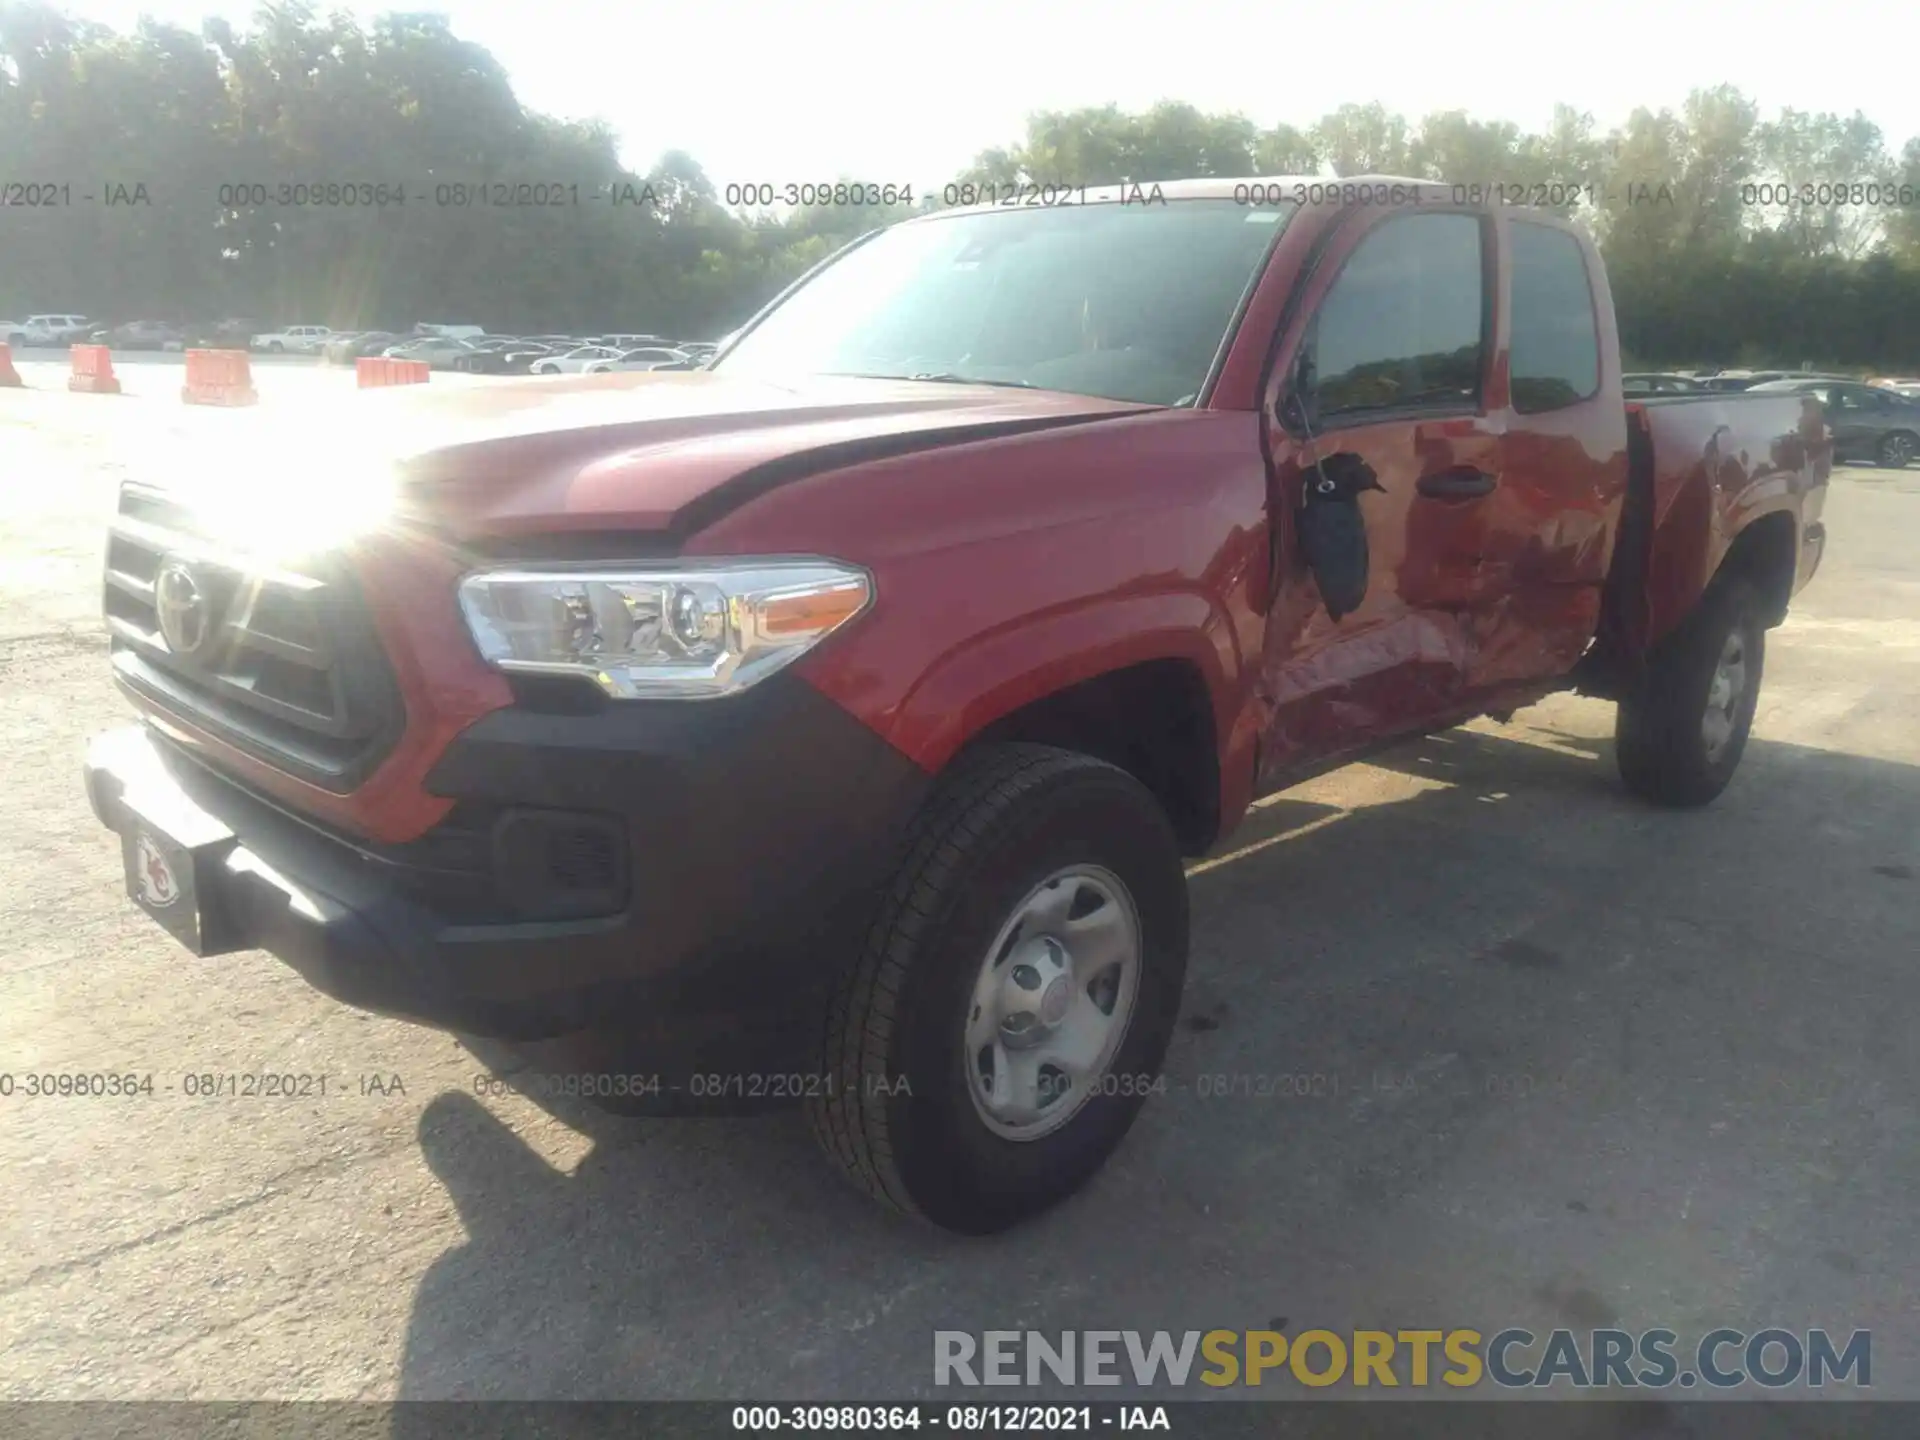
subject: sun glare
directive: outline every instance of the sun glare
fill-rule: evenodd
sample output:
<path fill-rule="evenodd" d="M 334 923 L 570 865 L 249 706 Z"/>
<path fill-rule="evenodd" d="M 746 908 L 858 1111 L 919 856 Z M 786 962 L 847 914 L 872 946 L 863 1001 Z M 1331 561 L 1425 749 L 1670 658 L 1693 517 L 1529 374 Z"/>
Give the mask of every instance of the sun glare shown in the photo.
<path fill-rule="evenodd" d="M 248 427 L 247 435 L 231 434 L 215 445 L 190 442 L 167 463 L 154 456 L 140 468 L 189 505 L 210 537 L 262 561 L 282 563 L 336 549 L 389 524 L 397 511 L 398 474 L 389 453 L 383 457 L 372 437 L 363 431 L 345 440 L 315 441 L 302 450 L 289 452 L 285 429 L 259 430 Z"/>

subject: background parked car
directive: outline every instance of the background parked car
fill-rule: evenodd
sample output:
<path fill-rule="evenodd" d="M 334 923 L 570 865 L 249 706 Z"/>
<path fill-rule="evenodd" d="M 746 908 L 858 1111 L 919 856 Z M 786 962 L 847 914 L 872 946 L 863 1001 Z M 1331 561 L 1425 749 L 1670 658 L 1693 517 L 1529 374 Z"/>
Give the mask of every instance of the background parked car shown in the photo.
<path fill-rule="evenodd" d="M 1667 372 L 1641 372 L 1622 375 L 1623 389 L 1628 398 L 1661 395 L 1711 393 L 1706 383 L 1688 376 Z"/>
<path fill-rule="evenodd" d="M 266 331 L 268 327 L 255 319 L 234 317 L 217 321 L 193 321 L 181 326 L 183 348 L 216 348 L 223 349 L 248 348 L 252 335 Z"/>
<path fill-rule="evenodd" d="M 135 320 L 111 327 L 106 332 L 102 341 L 116 349 L 136 351 L 159 351 L 185 342 L 185 332 L 177 326 L 165 322 L 150 320 Z"/>
<path fill-rule="evenodd" d="M 270 353 L 317 354 L 333 333 L 328 326 L 310 324 L 290 326 L 282 330 L 251 336 L 249 343 L 249 349 Z"/>
<path fill-rule="evenodd" d="M 24 321 L 9 326 L 4 337 L 12 347 L 57 347 L 71 344 L 81 339 L 94 327 L 93 322 L 83 315 L 68 313 L 47 313 L 28 316 Z"/>
<path fill-rule="evenodd" d="M 1749 388 L 1754 392 L 1813 394 L 1819 399 L 1834 437 L 1835 460 L 1868 460 L 1893 468 L 1905 468 L 1920 452 L 1920 400 L 1862 383 L 1830 379 L 1769 381 Z"/>
<path fill-rule="evenodd" d="M 388 347 L 404 342 L 408 338 L 398 332 L 379 330 L 362 333 L 354 337 L 345 345 L 341 347 L 340 353 L 345 364 L 364 357 L 382 355 Z"/>
<path fill-rule="evenodd" d="M 1704 383 L 1711 391 L 1736 392 L 1744 391 L 1757 385 L 1787 380 L 1804 380 L 1830 378 L 1821 376 L 1816 372 L 1797 370 L 1726 370 L 1705 379 Z"/>
<path fill-rule="evenodd" d="M 416 339 L 388 347 L 382 353 L 390 357 L 424 361 L 433 369 L 446 370 L 461 368 L 457 362 L 478 353 L 474 342 L 446 336 L 423 336 Z"/>
<path fill-rule="evenodd" d="M 539 374 L 583 373 L 595 362 L 620 360 L 625 352 L 610 347 L 590 345 L 580 347 L 562 354 L 545 357 L 533 363 L 530 373 Z"/>
<path fill-rule="evenodd" d="M 650 334 L 636 334 L 621 332 L 610 332 L 585 338 L 587 343 L 601 345 L 621 350 L 658 346 L 662 347 L 671 346 L 673 342 L 666 337 Z"/>
<path fill-rule="evenodd" d="M 691 358 L 684 351 L 667 347 L 645 347 L 620 352 L 615 359 L 592 362 L 585 367 L 586 373 L 606 373 L 626 371 L 649 371 L 665 366 L 685 363 Z"/>
<path fill-rule="evenodd" d="M 470 353 L 456 357 L 452 367 L 456 370 L 471 373 L 494 374 L 527 374 L 534 363 L 555 353 L 552 347 L 532 341 L 509 339 L 492 339 L 474 343 Z"/>

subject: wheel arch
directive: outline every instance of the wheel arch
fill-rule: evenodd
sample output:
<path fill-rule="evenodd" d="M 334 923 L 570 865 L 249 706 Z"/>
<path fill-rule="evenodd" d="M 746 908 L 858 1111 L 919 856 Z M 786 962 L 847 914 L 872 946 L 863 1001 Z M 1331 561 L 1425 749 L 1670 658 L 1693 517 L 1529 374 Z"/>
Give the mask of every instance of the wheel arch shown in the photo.
<path fill-rule="evenodd" d="M 1764 623 L 1771 629 L 1784 621 L 1793 589 L 1799 561 L 1799 523 L 1792 511 L 1776 510 L 1758 516 L 1742 528 L 1733 538 L 1710 583 L 1724 583 L 1723 579 L 1740 578 L 1751 584 L 1762 597 Z"/>
<path fill-rule="evenodd" d="M 1062 686 L 1002 714 L 971 736 L 962 754 L 984 745 L 1026 742 L 1087 754 L 1128 772 L 1153 794 L 1171 823 L 1184 854 L 1197 856 L 1211 846 L 1221 830 L 1221 785 L 1217 719 L 1210 690 L 1198 665 L 1188 658 L 1170 656 L 1123 665 Z"/>

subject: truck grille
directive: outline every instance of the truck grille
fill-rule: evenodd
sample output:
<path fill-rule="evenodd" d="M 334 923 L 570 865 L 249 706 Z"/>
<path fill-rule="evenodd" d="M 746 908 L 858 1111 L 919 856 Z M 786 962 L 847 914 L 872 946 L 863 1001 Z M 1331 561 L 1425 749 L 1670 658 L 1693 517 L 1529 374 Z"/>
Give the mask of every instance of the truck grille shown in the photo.
<path fill-rule="evenodd" d="M 194 525 L 192 512 L 160 491 L 126 484 L 109 535 L 103 603 L 116 677 L 146 700 L 269 764 L 337 794 L 353 790 L 390 750 L 404 724 L 404 706 L 367 608 L 350 573 L 338 556 L 304 563 L 295 571 L 258 563 L 225 548 Z"/>

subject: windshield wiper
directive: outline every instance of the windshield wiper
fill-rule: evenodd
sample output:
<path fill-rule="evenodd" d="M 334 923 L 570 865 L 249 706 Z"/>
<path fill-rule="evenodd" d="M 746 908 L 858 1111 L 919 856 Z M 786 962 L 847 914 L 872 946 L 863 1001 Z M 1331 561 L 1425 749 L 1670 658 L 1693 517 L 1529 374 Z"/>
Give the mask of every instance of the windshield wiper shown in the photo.
<path fill-rule="evenodd" d="M 951 372 L 920 372 L 904 375 L 890 373 L 833 371 L 825 373 L 854 378 L 893 381 L 915 381 L 937 383 L 963 384 L 1030 389 L 1042 388 L 1024 380 L 978 378 Z"/>
<path fill-rule="evenodd" d="M 989 379 L 965 376 L 954 372 L 919 372 L 906 377 L 911 380 L 940 383 L 967 384 L 1028 389 L 1038 388 L 1030 382 L 1010 379 Z"/>

